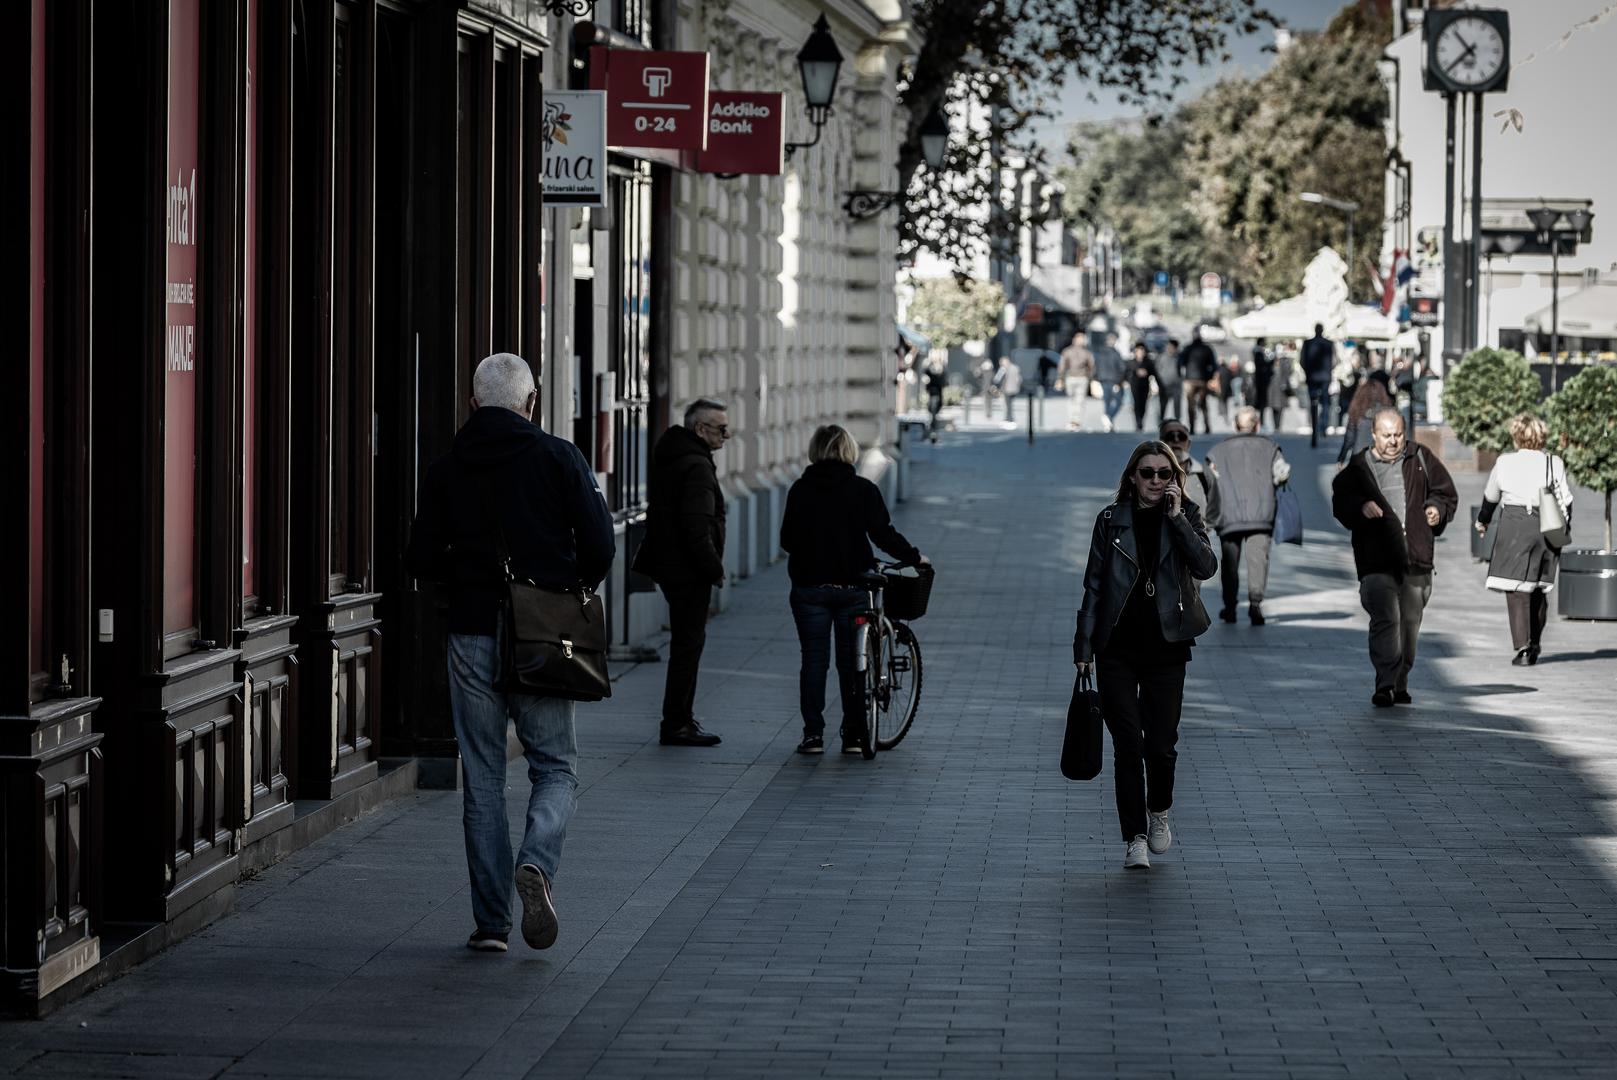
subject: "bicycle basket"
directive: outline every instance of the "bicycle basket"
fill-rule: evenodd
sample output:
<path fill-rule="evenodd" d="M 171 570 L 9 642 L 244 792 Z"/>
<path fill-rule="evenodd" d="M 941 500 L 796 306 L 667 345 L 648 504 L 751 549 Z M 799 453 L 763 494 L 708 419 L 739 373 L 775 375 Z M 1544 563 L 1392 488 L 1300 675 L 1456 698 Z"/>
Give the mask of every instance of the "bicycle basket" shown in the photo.
<path fill-rule="evenodd" d="M 885 580 L 883 605 L 889 619 L 901 621 L 910 621 L 926 615 L 930 595 L 935 577 L 935 571 L 929 567 L 922 567 L 913 572 L 887 572 L 884 576 Z"/>

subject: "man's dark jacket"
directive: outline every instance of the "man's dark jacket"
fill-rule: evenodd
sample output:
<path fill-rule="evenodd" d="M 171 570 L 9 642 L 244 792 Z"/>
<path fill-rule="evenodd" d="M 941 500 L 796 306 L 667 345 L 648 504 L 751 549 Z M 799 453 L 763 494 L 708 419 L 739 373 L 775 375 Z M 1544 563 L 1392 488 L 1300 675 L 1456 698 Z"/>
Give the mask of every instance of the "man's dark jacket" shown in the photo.
<path fill-rule="evenodd" d="M 616 552 L 611 517 L 586 461 L 575 445 L 551 435 L 510 409 L 488 406 L 477 409 L 455 437 L 450 453 L 431 463 L 421 484 L 418 508 L 407 553 L 408 570 L 416 577 L 449 585 L 449 629 L 451 633 L 493 635 L 503 596 L 504 573 L 498 561 L 494 514 L 504 532 L 514 576 L 552 587 L 595 586 L 606 576 Z"/>
<path fill-rule="evenodd" d="M 1300 359 L 1307 384 L 1315 387 L 1325 385 L 1330 382 L 1334 361 L 1334 347 L 1328 339 L 1322 336 L 1316 336 L 1306 341 L 1302 347 Z"/>
<path fill-rule="evenodd" d="M 695 432 L 676 424 L 663 433 L 653 448 L 646 533 L 634 560 L 633 569 L 662 585 L 678 588 L 722 584 L 725 574 L 722 557 L 725 547 L 725 506 L 711 449 Z"/>
<path fill-rule="evenodd" d="M 1113 385 L 1123 382 L 1128 376 L 1130 368 L 1129 364 L 1115 347 L 1110 345 L 1103 345 L 1093 350 L 1094 362 L 1094 377 L 1105 385 Z"/>
<path fill-rule="evenodd" d="M 1186 380 L 1207 382 L 1211 380 L 1218 372 L 1218 363 L 1216 353 L 1206 342 L 1194 340 L 1181 352 L 1180 367 Z"/>
<path fill-rule="evenodd" d="M 1089 662 L 1103 652 L 1142 568 L 1137 565 L 1138 550 L 1133 531 L 1133 505 L 1116 503 L 1102 511 L 1095 522 L 1084 579 L 1083 607 L 1078 611 L 1074 645 L 1074 663 Z M 1211 625 L 1201 600 L 1197 581 L 1211 579 L 1219 567 L 1197 505 L 1187 499 L 1179 517 L 1163 517 L 1157 567 L 1148 568 L 1155 589 L 1154 599 L 1165 642 L 1191 641 Z"/>
<path fill-rule="evenodd" d="M 1332 482 L 1332 507 L 1335 518 L 1351 532 L 1357 575 L 1361 578 L 1374 573 L 1391 574 L 1401 580 L 1405 575 L 1430 573 L 1434 565 L 1434 541 L 1453 518 L 1458 506 L 1458 495 L 1453 480 L 1441 461 L 1422 447 L 1406 444 L 1402 465 L 1407 505 L 1394 512 L 1381 490 L 1367 459 L 1373 450 L 1357 452 Z M 1384 510 L 1382 518 L 1365 518 L 1362 506 L 1372 500 Z M 1425 507 L 1436 507 L 1440 520 L 1435 528 L 1426 524 Z"/>
<path fill-rule="evenodd" d="M 781 547 L 789 554 L 788 571 L 793 586 L 858 585 L 863 575 L 877 566 L 869 541 L 873 541 L 894 558 L 910 565 L 918 561 L 921 553 L 893 526 L 879 487 L 857 474 L 853 466 L 836 460 L 811 464 L 789 490 L 780 533 Z"/>

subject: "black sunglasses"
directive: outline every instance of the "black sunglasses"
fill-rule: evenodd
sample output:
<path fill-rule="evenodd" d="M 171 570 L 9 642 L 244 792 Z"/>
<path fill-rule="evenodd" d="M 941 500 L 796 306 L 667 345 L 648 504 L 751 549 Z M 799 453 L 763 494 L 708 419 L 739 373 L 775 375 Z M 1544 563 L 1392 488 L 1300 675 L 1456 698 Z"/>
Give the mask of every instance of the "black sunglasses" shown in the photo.
<path fill-rule="evenodd" d="M 1162 436 L 1163 440 L 1170 443 L 1177 442 L 1188 442 L 1190 438 L 1188 433 L 1177 431 L 1170 431 Z"/>
<path fill-rule="evenodd" d="M 1137 475 L 1143 480 L 1149 480 L 1154 477 L 1159 480 L 1166 481 L 1171 480 L 1176 472 L 1171 468 L 1165 468 L 1153 469 L 1149 467 L 1142 467 L 1137 470 Z"/>

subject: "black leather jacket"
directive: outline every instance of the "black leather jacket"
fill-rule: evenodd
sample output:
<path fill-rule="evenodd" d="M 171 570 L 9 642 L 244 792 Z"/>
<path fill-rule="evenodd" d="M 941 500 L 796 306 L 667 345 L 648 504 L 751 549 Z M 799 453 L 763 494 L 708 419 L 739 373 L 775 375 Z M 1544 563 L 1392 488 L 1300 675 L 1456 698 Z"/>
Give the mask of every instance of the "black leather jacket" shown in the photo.
<path fill-rule="evenodd" d="M 1096 521 L 1085 574 L 1083 606 L 1078 610 L 1074 647 L 1074 663 L 1090 662 L 1103 651 L 1139 573 L 1131 505 L 1114 504 L 1101 512 Z M 1218 566 L 1199 507 L 1187 499 L 1179 517 L 1164 517 L 1159 561 L 1153 572 L 1156 607 L 1166 641 L 1188 641 L 1202 634 L 1211 624 L 1195 582 L 1213 578 Z"/>

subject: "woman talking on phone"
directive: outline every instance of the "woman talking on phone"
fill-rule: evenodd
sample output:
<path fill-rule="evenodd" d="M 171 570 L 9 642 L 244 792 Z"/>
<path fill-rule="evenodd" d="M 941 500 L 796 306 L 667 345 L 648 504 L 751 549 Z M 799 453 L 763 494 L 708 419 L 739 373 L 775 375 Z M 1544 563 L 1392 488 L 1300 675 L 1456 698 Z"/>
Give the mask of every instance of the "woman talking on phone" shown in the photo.
<path fill-rule="evenodd" d="M 1150 853 L 1166 853 L 1173 839 L 1167 815 L 1172 804 L 1178 730 L 1186 669 L 1194 639 L 1211 625 L 1200 598 L 1198 581 L 1213 578 L 1218 565 L 1199 506 L 1184 496 L 1185 473 L 1171 449 L 1161 441 L 1146 441 L 1133 450 L 1113 502 L 1096 519 L 1085 573 L 1083 603 L 1078 612 L 1073 656 L 1080 673 L 1095 669 L 1105 722 L 1113 741 L 1116 800 L 1126 852 L 1125 868 L 1148 869 Z"/>

